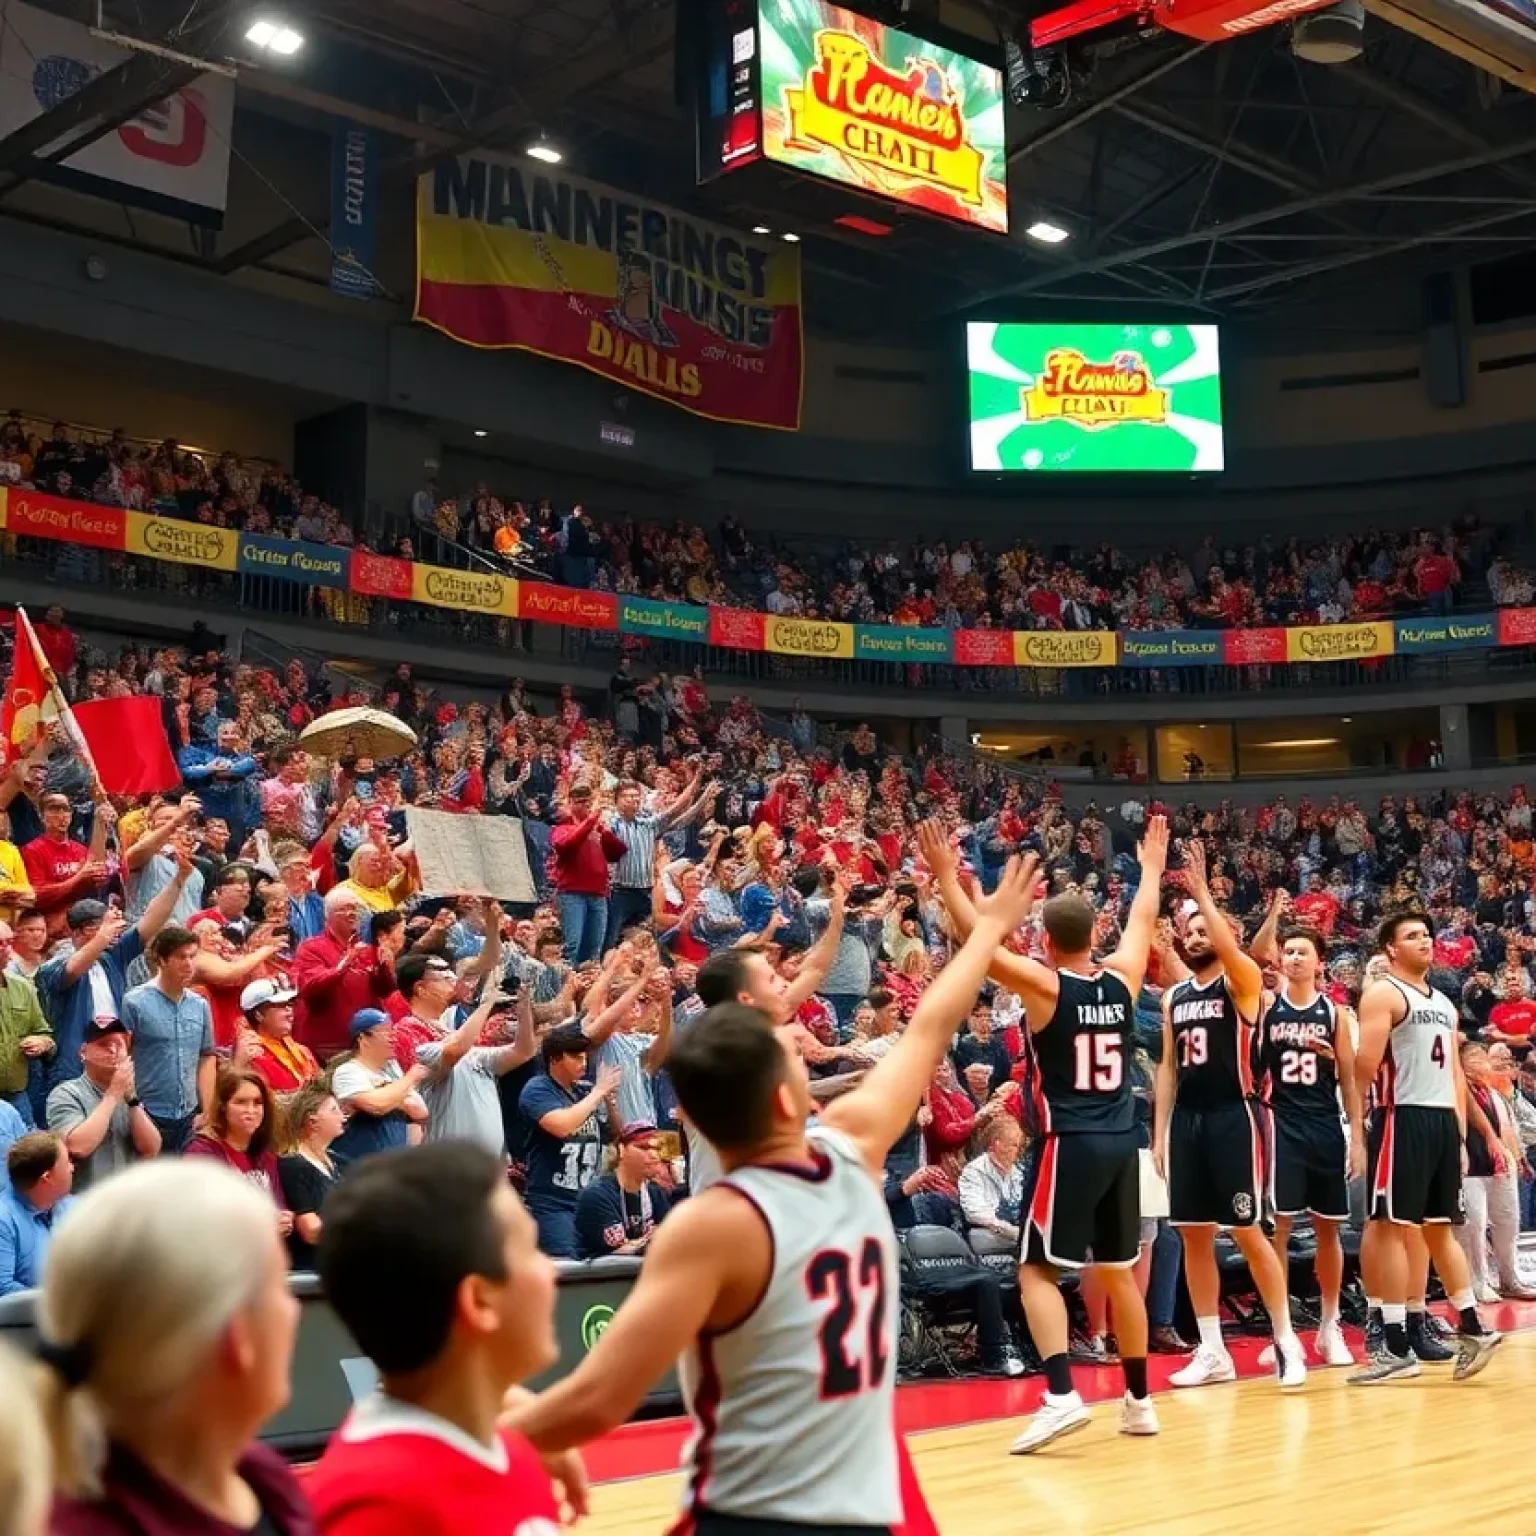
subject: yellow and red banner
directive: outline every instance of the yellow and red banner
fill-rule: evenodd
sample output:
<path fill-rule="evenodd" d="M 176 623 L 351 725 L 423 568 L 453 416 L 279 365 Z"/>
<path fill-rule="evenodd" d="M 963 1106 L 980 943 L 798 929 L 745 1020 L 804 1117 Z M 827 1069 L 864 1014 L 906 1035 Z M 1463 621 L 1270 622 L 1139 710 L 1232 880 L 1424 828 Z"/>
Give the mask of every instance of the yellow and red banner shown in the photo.
<path fill-rule="evenodd" d="M 449 161 L 419 179 L 416 319 L 476 347 L 520 349 L 576 364 L 615 382 L 712 419 L 790 430 L 800 426 L 803 352 L 799 247 L 769 238 L 754 238 L 692 217 L 674 208 L 523 161 L 478 154 Z"/>
<path fill-rule="evenodd" d="M 1016 631 L 1013 635 L 1015 647 L 1014 664 L 1021 667 L 1071 668 L 1081 667 L 1115 667 L 1118 662 L 1118 635 L 1114 632 L 1070 631 Z"/>
<path fill-rule="evenodd" d="M 1389 621 L 1293 627 L 1286 629 L 1287 660 L 1294 662 L 1359 661 L 1393 654 L 1396 648 L 1394 624 Z"/>
<path fill-rule="evenodd" d="M 854 625 L 839 622 L 770 616 L 765 621 L 764 648 L 770 652 L 826 659 L 850 659 L 854 654 Z"/>
<path fill-rule="evenodd" d="M 488 572 L 453 569 L 417 563 L 410 567 L 412 583 L 410 598 L 417 602 L 450 609 L 508 617 L 518 617 L 518 583 L 515 579 Z"/>
<path fill-rule="evenodd" d="M 237 569 L 239 535 L 236 530 L 129 511 L 126 515 L 125 552 L 174 563 L 191 565 L 231 572 Z"/>

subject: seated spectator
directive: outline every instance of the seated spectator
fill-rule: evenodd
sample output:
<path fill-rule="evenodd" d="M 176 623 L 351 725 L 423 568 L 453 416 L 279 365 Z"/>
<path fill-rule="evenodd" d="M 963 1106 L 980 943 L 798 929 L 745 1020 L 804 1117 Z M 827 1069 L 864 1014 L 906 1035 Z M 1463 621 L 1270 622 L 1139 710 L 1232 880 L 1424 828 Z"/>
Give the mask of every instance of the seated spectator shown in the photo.
<path fill-rule="evenodd" d="M 402 1071 L 393 1051 L 393 1026 L 387 1012 L 370 1008 L 358 1011 L 351 1022 L 352 1053 L 334 1065 L 331 1072 L 332 1089 L 348 1120 L 335 1149 L 349 1164 L 390 1148 L 421 1141 L 429 1113 L 419 1091 L 428 1069 L 418 1064 Z"/>
<path fill-rule="evenodd" d="M 37 1288 L 41 1282 L 46 1254 L 56 1229 L 70 1213 L 72 1202 L 73 1166 L 63 1138 L 45 1130 L 27 1133 L 11 1145 L 6 1155 L 9 1187 L 0 1193 L 0 1297 Z"/>
<path fill-rule="evenodd" d="M 43 834 L 22 847 L 23 862 L 34 893 L 34 905 L 44 914 L 51 938 L 64 936 L 66 912 L 77 899 L 100 895 L 107 872 L 105 860 L 107 834 L 116 819 L 110 805 L 98 806 L 89 847 L 70 837 L 73 808 L 67 795 L 50 790 L 41 799 Z"/>
<path fill-rule="evenodd" d="M 671 1193 L 657 1180 L 661 1167 L 658 1133 L 655 1125 L 642 1122 L 625 1125 L 612 1152 L 610 1170 L 587 1185 L 578 1196 L 575 1211 L 577 1258 L 591 1259 L 613 1255 L 636 1255 L 644 1253 L 653 1231 L 670 1209 Z"/>
<path fill-rule="evenodd" d="M 951 1053 L 957 1072 L 965 1083 L 975 1092 L 969 1068 L 978 1065 L 986 1068 L 986 1091 L 975 1096 L 982 1103 L 1000 1086 L 1009 1081 L 1013 1064 L 1004 1042 L 996 1032 L 991 1002 L 979 999 L 971 1010 L 966 1031 L 959 1036 Z"/>
<path fill-rule="evenodd" d="M 295 990 L 280 978 L 251 981 L 242 990 L 239 1001 L 246 1028 L 242 1038 L 246 1057 L 252 1069 L 278 1094 L 291 1093 L 320 1075 L 320 1065 L 311 1051 L 293 1037 Z"/>
<path fill-rule="evenodd" d="M 207 1000 L 190 990 L 198 947 L 196 938 L 183 928 L 168 927 L 156 934 L 150 950 L 158 968 L 154 979 L 129 991 L 124 997 L 121 1018 L 132 1034 L 137 1083 L 145 1107 L 161 1135 L 165 1152 L 180 1153 L 192 1137 L 194 1118 L 211 1113 L 217 1066 L 211 1014 Z"/>
<path fill-rule="evenodd" d="M 884 988 L 875 988 L 855 1011 L 853 1037 L 849 1044 L 856 1054 L 854 1059 L 870 1064 L 880 1061 L 897 1041 L 901 1023 L 897 1002 L 892 992 Z"/>
<path fill-rule="evenodd" d="M 559 1515 L 549 1476 L 525 1439 L 497 1423 L 508 1392 L 555 1361 L 553 1264 L 537 1249 L 533 1224 L 507 1183 L 501 1161 L 475 1146 L 449 1142 L 378 1158 L 348 1176 L 331 1200 L 319 1256 L 321 1276 L 329 1304 L 380 1374 L 380 1390 L 355 1405 L 307 1480 L 319 1528 L 327 1536 L 398 1532 L 422 1536 L 553 1532 Z"/>
<path fill-rule="evenodd" d="M 288 1241 L 291 1261 L 295 1270 L 315 1270 L 317 1248 L 323 1228 L 323 1206 L 339 1180 L 343 1165 L 333 1153 L 333 1145 L 345 1127 L 345 1115 L 327 1083 L 313 1079 L 288 1099 L 284 1111 L 290 1146 L 279 1160 L 279 1171 L 284 1198 L 293 1213 L 294 1226 Z"/>
<path fill-rule="evenodd" d="M 131 1054 L 131 1037 L 121 1020 L 110 1014 L 93 1018 L 80 1051 L 84 1072 L 59 1083 L 47 1097 L 47 1129 L 62 1137 L 74 1165 L 74 1188 L 77 1193 L 133 1162 L 158 1156 L 162 1146 L 160 1133 L 137 1095 L 135 1069 Z"/>
<path fill-rule="evenodd" d="M 34 983 L 6 969 L 11 956 L 13 936 L 9 925 L 0 922 L 0 1097 L 9 1102 L 30 1126 L 35 1118 L 28 1083 L 45 1059 L 57 1050 L 52 1029 L 44 1015 Z"/>
<path fill-rule="evenodd" d="M 119 1533 L 263 1532 L 278 1536 L 313 1536 L 314 1526 L 304 1496 L 280 1455 L 256 1442 L 259 1431 L 289 1400 L 291 1357 L 299 1306 L 289 1292 L 287 1258 L 273 1222 L 271 1201 L 243 1180 L 215 1164 L 173 1159 L 138 1165 L 90 1190 L 53 1244 L 37 1315 L 43 1361 L 43 1420 L 50 1431 L 57 1494 L 50 1527 L 54 1536 L 115 1536 Z"/>
<path fill-rule="evenodd" d="M 617 1067 L 599 1067 L 595 1086 L 584 1082 L 590 1041 L 579 1025 L 563 1025 L 545 1035 L 541 1049 L 544 1070 L 532 1077 L 520 1093 L 519 1110 L 529 1125 L 527 1191 L 528 1208 L 538 1224 L 540 1249 L 554 1257 L 576 1257 L 575 1209 L 579 1193 L 597 1176 L 602 1156 L 602 1133 L 599 1116 L 621 1078 Z"/>
<path fill-rule="evenodd" d="M 1017 1163 L 1024 1139 L 1018 1123 L 1010 1117 L 1000 1117 L 990 1124 L 984 1134 L 984 1151 L 965 1165 L 959 1180 L 959 1197 L 962 1211 L 970 1228 L 989 1232 L 1009 1243 L 1018 1243 L 1023 1193 L 1023 1174 Z"/>

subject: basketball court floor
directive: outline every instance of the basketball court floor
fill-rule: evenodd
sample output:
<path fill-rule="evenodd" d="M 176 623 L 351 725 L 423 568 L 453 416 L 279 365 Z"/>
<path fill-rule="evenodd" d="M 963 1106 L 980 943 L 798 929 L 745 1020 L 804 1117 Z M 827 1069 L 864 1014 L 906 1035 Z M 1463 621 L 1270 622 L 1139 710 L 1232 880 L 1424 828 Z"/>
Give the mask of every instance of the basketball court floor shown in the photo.
<path fill-rule="evenodd" d="M 1472 1528 L 1511 1532 L 1536 1530 L 1536 1501 L 1527 1467 L 1536 1374 L 1536 1304 L 1484 1307 L 1488 1323 L 1512 1332 L 1486 1372 L 1469 1383 L 1453 1384 L 1449 1367 L 1428 1368 L 1419 1379 L 1370 1389 L 1346 1386 L 1347 1370 L 1314 1370 L 1302 1392 L 1283 1395 L 1255 1363 L 1260 1341 L 1233 1342 L 1242 1381 L 1184 1392 L 1161 1389 L 1181 1360 L 1154 1359 L 1153 1378 L 1163 1430 L 1155 1439 L 1134 1439 L 1118 1434 L 1120 1375 L 1117 1369 L 1079 1368 L 1079 1388 L 1096 1402 L 1090 1426 L 1031 1457 L 1008 1457 L 1007 1447 L 1044 1387 L 1040 1380 L 911 1385 L 898 1392 L 898 1414 L 932 1511 L 944 1536 L 1011 1536 L 1038 1530 L 1057 1536 L 1129 1536 L 1160 1527 L 1179 1536 L 1251 1536 L 1260 1531 L 1408 1536 Z M 630 1426 L 588 1451 L 589 1468 L 597 1480 L 589 1536 L 658 1536 L 676 1513 L 682 1480 L 673 1470 L 685 1435 L 678 1420 Z"/>

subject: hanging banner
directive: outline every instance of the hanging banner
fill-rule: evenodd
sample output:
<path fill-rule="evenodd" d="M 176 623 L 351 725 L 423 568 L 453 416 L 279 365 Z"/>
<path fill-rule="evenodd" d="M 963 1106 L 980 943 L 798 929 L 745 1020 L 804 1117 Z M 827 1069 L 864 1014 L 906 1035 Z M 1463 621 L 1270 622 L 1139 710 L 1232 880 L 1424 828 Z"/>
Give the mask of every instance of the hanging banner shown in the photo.
<path fill-rule="evenodd" d="M 711 606 L 708 611 L 709 617 L 708 641 L 711 645 L 731 649 L 761 651 L 765 649 L 765 615 L 757 612 Z"/>
<path fill-rule="evenodd" d="M 1016 663 L 1013 631 L 983 628 L 957 631 L 953 634 L 953 659 L 956 665 L 986 666 L 1012 666 Z"/>
<path fill-rule="evenodd" d="M 234 530 L 129 511 L 126 515 L 126 535 L 124 547 L 127 553 L 164 561 L 232 572 L 236 569 L 238 535 Z"/>
<path fill-rule="evenodd" d="M 1283 663 L 1287 658 L 1287 630 L 1277 627 L 1254 629 L 1222 630 L 1223 660 L 1226 665 L 1254 665 Z"/>
<path fill-rule="evenodd" d="M 12 488 L 8 495 L 7 529 L 11 534 L 66 542 L 119 551 L 125 547 L 127 514 L 125 510 L 72 501 L 40 492 Z"/>
<path fill-rule="evenodd" d="M 612 593 L 559 586 L 538 582 L 525 582 L 521 584 L 519 616 L 525 619 L 557 625 L 598 630 L 613 630 L 617 628 L 617 600 Z"/>
<path fill-rule="evenodd" d="M 1063 668 L 1092 667 L 1114 667 L 1117 663 L 1117 635 L 1112 632 L 1042 631 L 1017 631 L 1013 633 L 1016 666 Z"/>
<path fill-rule="evenodd" d="M 1409 618 L 1394 621 L 1395 647 L 1398 652 L 1443 651 L 1490 648 L 1498 643 L 1498 615 L 1491 614 Z"/>
<path fill-rule="evenodd" d="M 950 631 L 904 626 L 855 625 L 854 630 L 854 655 L 859 658 L 904 663 L 949 663 L 953 658 L 952 637 Z"/>
<path fill-rule="evenodd" d="M 349 551 L 332 546 L 247 534 L 240 537 L 237 553 L 237 568 L 242 575 L 270 577 L 315 586 L 346 590 L 348 583 Z"/>
<path fill-rule="evenodd" d="M 332 291 L 344 297 L 368 300 L 379 291 L 375 276 L 378 243 L 377 144 L 368 129 L 341 120 L 334 125 L 332 135 L 332 181 L 330 239 L 332 258 L 330 284 Z"/>
<path fill-rule="evenodd" d="M 414 563 L 410 568 L 412 573 L 411 601 L 463 611 L 514 617 L 518 614 L 518 581 L 488 572 L 461 570 Z"/>
<path fill-rule="evenodd" d="M 625 594 L 619 598 L 618 627 L 623 632 L 663 639 L 670 639 L 693 643 L 705 643 L 708 638 L 708 610 L 701 606 L 668 602 Z M 527 587 L 523 597 L 526 603 Z"/>
<path fill-rule="evenodd" d="M 233 73 L 208 72 L 53 165 L 43 156 L 34 173 L 42 178 L 194 222 L 219 227 L 226 204 L 236 85 Z M 14 0 L 0 9 L 0 138 L 7 137 L 131 58 L 141 58 L 72 20 Z"/>
<path fill-rule="evenodd" d="M 829 621 L 775 617 L 770 617 L 765 620 L 764 639 L 765 648 L 770 652 L 826 659 L 847 659 L 853 656 L 853 625 Z"/>
<path fill-rule="evenodd" d="M 615 383 L 713 419 L 795 431 L 800 425 L 803 349 L 799 247 L 769 238 L 749 237 L 648 200 L 541 166 L 484 155 L 449 160 L 420 178 L 418 190 L 418 269 L 416 319 L 474 347 L 522 349 L 583 367 Z"/>
<path fill-rule="evenodd" d="M 1523 645 L 1536 645 L 1536 608 L 1502 608 L 1498 615 L 1498 644 L 1502 646 Z"/>
<path fill-rule="evenodd" d="M 1163 630 L 1126 632 L 1121 635 L 1120 646 L 1121 664 L 1130 667 L 1174 667 L 1223 664 L 1224 656 L 1222 631 Z"/>
<path fill-rule="evenodd" d="M 409 601 L 413 594 L 413 573 L 416 568 L 411 562 L 387 556 L 380 556 L 367 551 L 354 551 L 350 557 L 348 588 L 354 594 Z"/>
<path fill-rule="evenodd" d="M 1313 661 L 1366 660 L 1392 654 L 1395 640 L 1393 624 L 1389 621 L 1366 623 L 1291 627 L 1286 630 L 1288 661 Z"/>

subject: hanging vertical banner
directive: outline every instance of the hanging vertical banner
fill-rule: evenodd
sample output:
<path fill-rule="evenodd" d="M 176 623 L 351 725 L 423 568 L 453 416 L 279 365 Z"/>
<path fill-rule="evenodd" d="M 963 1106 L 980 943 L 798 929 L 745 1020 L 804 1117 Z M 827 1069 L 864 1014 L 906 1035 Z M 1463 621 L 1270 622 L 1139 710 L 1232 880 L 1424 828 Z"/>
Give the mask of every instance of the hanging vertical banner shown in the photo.
<path fill-rule="evenodd" d="M 341 120 L 334 126 L 332 138 L 331 250 L 332 260 L 330 285 L 335 294 L 367 301 L 379 291 L 375 276 L 378 239 L 377 191 L 377 145 L 368 129 Z"/>

